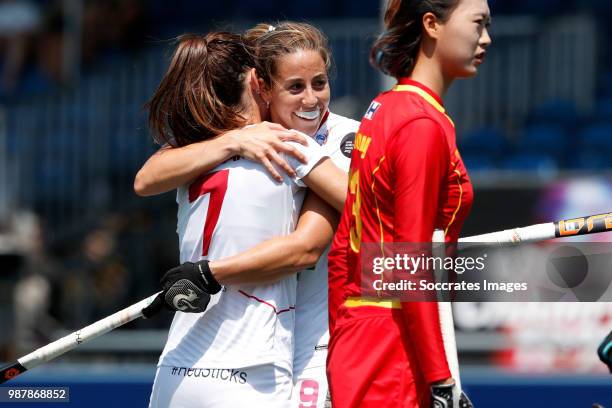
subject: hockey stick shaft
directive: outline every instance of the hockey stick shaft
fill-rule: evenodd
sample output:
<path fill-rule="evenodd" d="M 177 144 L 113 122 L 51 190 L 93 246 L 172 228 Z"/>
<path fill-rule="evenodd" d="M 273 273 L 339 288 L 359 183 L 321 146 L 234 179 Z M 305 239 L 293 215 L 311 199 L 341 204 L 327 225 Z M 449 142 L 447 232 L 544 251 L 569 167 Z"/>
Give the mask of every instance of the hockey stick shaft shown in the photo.
<path fill-rule="evenodd" d="M 612 231 L 612 213 L 594 215 L 529 226 L 462 238 L 459 239 L 459 243 L 486 243 L 494 245 L 513 244 L 538 241 L 550 239 L 585 235 Z"/>
<path fill-rule="evenodd" d="M 582 235 L 612 231 L 612 213 L 607 213 L 553 222 L 506 230 L 458 239 L 460 243 L 477 243 L 493 245 L 516 244 L 523 242 L 531 242 L 564 237 Z M 461 390 L 458 356 L 455 337 L 454 324 L 451 305 L 449 302 L 439 302 L 438 305 L 441 330 L 448 364 L 452 376 L 455 380 L 459 394 Z M 444 233 L 440 230 L 435 230 L 432 241 L 436 243 L 444 242 Z"/>
<path fill-rule="evenodd" d="M 77 347 L 83 343 L 98 337 L 112 330 L 143 316 L 142 309 L 149 305 L 153 301 L 157 295 L 157 293 L 109 316 L 61 338 L 32 352 L 20 358 L 16 361 L 0 369 L 0 384 L 12 379 L 26 371 L 41 364 L 52 360 L 58 357 Z"/>
<path fill-rule="evenodd" d="M 440 323 L 440 327 L 447 361 L 451 375 L 455 382 L 457 398 L 456 399 L 458 402 L 458 396 L 462 390 L 458 357 L 458 352 L 456 343 L 454 321 L 451 302 L 438 301 L 438 310 Z M 440 257 L 445 257 L 445 252 L 444 241 L 445 239 L 443 230 L 435 230 L 432 238 L 433 246 L 433 254 Z"/>

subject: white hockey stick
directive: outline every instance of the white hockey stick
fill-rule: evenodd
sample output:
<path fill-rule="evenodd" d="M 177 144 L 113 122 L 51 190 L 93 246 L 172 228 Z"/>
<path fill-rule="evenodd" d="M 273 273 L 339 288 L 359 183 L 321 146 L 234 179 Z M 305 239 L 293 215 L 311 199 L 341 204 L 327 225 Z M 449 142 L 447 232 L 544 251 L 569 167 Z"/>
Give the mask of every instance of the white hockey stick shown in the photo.
<path fill-rule="evenodd" d="M 63 337 L 28 354 L 20 358 L 16 361 L 0 369 L 0 384 L 12 379 L 30 369 L 64 354 L 85 342 L 100 336 L 112 330 L 143 316 L 142 309 L 148 306 L 157 295 L 157 293 L 109 316 L 92 324 Z"/>
<path fill-rule="evenodd" d="M 541 224 L 534 225 L 467 237 L 459 239 L 459 243 L 474 243 L 499 246 L 546 240 L 551 239 L 612 231 L 612 213 L 607 213 Z M 461 386 L 457 348 L 455 338 L 454 323 L 451 304 L 447 302 L 438 302 L 440 323 L 447 361 L 452 376 L 456 383 L 459 395 L 461 391 Z M 438 243 L 444 243 L 444 232 L 436 229 L 431 242 Z M 444 246 L 434 246 L 434 251 L 442 251 Z M 445 257 L 445 252 L 440 254 Z"/>
<path fill-rule="evenodd" d="M 438 308 L 441 332 L 447 361 L 451 375 L 455 382 L 455 387 L 457 392 L 453 392 L 454 401 L 453 405 L 457 407 L 462 390 L 460 376 L 457 347 L 456 343 L 455 334 L 454 321 L 452 311 L 452 306 L 450 302 L 438 301 Z M 442 258 L 446 257 L 445 240 L 445 235 L 443 230 L 435 230 L 432 239 L 433 245 L 433 255 Z"/>

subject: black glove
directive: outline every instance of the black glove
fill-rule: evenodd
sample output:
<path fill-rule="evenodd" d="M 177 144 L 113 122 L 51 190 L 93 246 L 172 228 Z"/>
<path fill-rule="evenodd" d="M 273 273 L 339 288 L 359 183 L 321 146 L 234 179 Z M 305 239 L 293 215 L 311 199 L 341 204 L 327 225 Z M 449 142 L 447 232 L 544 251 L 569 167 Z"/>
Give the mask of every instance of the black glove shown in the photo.
<path fill-rule="evenodd" d="M 432 405 L 431 403 L 432 408 L 453 408 L 453 390 L 455 386 L 454 384 L 440 384 L 436 385 L 432 385 L 431 388 L 432 399 L 431 397 Z"/>
<path fill-rule="evenodd" d="M 187 262 L 166 272 L 160 281 L 163 290 L 154 300 L 151 304 L 142 310 L 142 312 L 145 318 L 150 318 L 155 315 L 163 308 L 173 311 L 180 311 L 188 313 L 200 313 L 204 312 L 210 300 L 210 295 L 218 293 L 222 288 L 211 273 L 207 260 L 203 260 L 196 263 Z"/>
<path fill-rule="evenodd" d="M 440 384 L 438 385 L 432 385 L 431 389 L 432 395 L 432 408 L 453 408 L 453 393 L 457 391 L 454 384 L 448 384 L 444 385 Z M 464 392 L 461 392 L 458 408 L 474 408 L 472 403 Z"/>
<path fill-rule="evenodd" d="M 598 355 L 600 359 L 603 363 L 607 365 L 610 372 L 612 375 L 612 330 L 598 348 Z"/>

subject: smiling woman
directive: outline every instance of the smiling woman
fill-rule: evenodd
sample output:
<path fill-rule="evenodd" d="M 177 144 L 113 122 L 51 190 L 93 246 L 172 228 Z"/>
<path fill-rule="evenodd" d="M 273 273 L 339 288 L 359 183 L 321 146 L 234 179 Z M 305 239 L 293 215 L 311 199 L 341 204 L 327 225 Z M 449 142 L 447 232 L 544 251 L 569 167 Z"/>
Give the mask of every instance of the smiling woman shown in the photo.
<path fill-rule="evenodd" d="M 347 173 L 336 174 L 336 167 L 326 169 L 324 161 L 303 179 L 312 190 L 306 198 L 295 230 L 288 235 L 271 238 L 243 252 L 226 257 L 211 253 L 172 269 L 164 276 L 185 276 L 197 268 L 208 271 L 210 280 L 217 280 L 230 291 L 245 285 L 262 284 L 271 285 L 283 278 L 295 279 L 296 272 L 308 268 L 300 273 L 297 283 L 294 307 L 276 309 L 273 298 L 248 298 L 271 306 L 284 320 L 294 312 L 295 318 L 293 341 L 288 343 L 282 338 L 273 338 L 277 349 L 289 349 L 293 352 L 292 371 L 293 388 L 291 407 L 308 406 L 322 408 L 328 395 L 325 368 L 328 338 L 327 307 L 327 258 L 319 255 L 329 246 L 338 217 L 336 210 L 342 209 L 346 195 Z M 347 171 L 358 122 L 329 112 L 330 93 L 328 71 L 331 64 L 325 36 L 313 26 L 304 23 L 282 22 L 275 27 L 262 23 L 246 33 L 255 55 L 255 70 L 250 70 L 251 78 L 259 78 L 250 84 L 262 115 L 284 126 L 306 133 L 311 144 L 320 145 L 322 150 L 337 166 Z M 204 192 L 198 181 L 214 176 L 199 165 L 199 174 L 189 169 L 189 161 L 217 156 L 221 147 L 209 146 L 198 155 L 190 155 L 187 149 L 191 146 L 167 148 L 152 162 L 147 162 L 141 171 L 147 172 L 165 188 L 169 186 Z M 262 214 L 249 217 L 231 217 L 234 229 L 250 240 L 255 233 L 244 229 L 253 219 L 262 219 Z M 220 242 L 227 247 L 228 243 L 222 236 L 220 224 L 205 231 L 206 242 Z M 287 204 L 271 199 L 263 205 L 271 214 L 278 213 Z M 251 347 L 244 347 L 244 356 L 238 364 L 243 364 L 258 353 Z M 254 201 L 254 192 L 241 196 L 242 206 L 246 207 Z M 279 387 L 278 378 L 270 377 L 270 388 Z M 242 337 L 259 332 L 262 328 L 245 330 Z M 203 313 L 218 313 L 219 304 L 209 308 Z M 251 165 L 242 160 L 237 160 L 242 166 Z M 197 235 L 203 232 L 199 225 L 195 230 Z M 335 207 L 327 205 L 319 195 Z M 219 331 L 219 336 L 225 336 L 225 331 Z M 201 179 L 193 179 L 203 172 Z M 228 138 L 220 135 L 219 141 Z M 246 128 L 237 132 L 250 131 Z"/>
<path fill-rule="evenodd" d="M 266 24 L 260 24 L 247 32 L 246 37 L 258 44 L 256 48 L 257 73 L 260 78 L 262 89 L 262 96 L 267 104 L 275 106 L 270 112 L 272 121 L 291 129 L 297 129 L 309 135 L 315 134 L 327 111 L 330 100 L 330 90 L 328 74 L 331 66 L 331 58 L 324 35 L 317 29 L 311 25 L 289 22 L 283 22 L 276 27 Z"/>
<path fill-rule="evenodd" d="M 294 145 L 307 160 L 305 164 L 293 162 L 297 178 L 285 177 L 281 183 L 274 182 L 260 165 L 239 157 L 219 163 L 213 170 L 178 188 L 177 195 L 178 210 L 177 229 L 182 266 L 166 273 L 162 280 L 162 292 L 142 313 L 151 317 L 164 307 L 176 311 L 165 348 L 161 354 L 150 400 L 150 407 L 241 407 L 246 399 L 255 406 L 286 407 L 292 394 L 293 337 L 296 290 L 295 276 L 285 273 L 274 280 L 227 284 L 223 290 L 208 266 L 208 260 L 231 257 L 274 238 L 288 236 L 295 228 L 306 194 L 304 187 L 317 178 L 316 185 L 330 185 L 329 178 L 340 180 L 336 188 L 337 202 L 344 202 L 345 188 L 342 184 L 345 174 L 334 166 L 321 146 L 307 137 L 307 146 Z M 255 76 L 253 50 L 241 35 L 213 31 L 205 36 L 189 35 L 180 37 L 170 65 L 148 105 L 151 128 L 157 140 L 185 149 L 197 143 L 203 143 L 235 127 L 258 123 L 265 112 L 257 101 L 258 82 Z M 304 207 L 316 213 L 305 218 L 316 218 L 318 229 L 308 237 L 321 244 L 313 244 L 314 249 L 300 252 L 313 263 L 331 238 L 333 209 L 312 208 L 316 203 L 309 197 Z M 242 382 L 222 375 L 221 370 L 246 373 Z"/>
<path fill-rule="evenodd" d="M 270 102 L 283 107 L 272 113 L 271 119 L 275 122 L 284 124 L 288 128 L 302 129 L 305 133 L 310 134 L 315 132 L 328 106 L 330 98 L 330 92 L 326 69 L 321 58 L 314 50 L 299 50 L 292 54 L 281 57 L 279 61 L 279 69 L 271 90 L 265 93 Z"/>

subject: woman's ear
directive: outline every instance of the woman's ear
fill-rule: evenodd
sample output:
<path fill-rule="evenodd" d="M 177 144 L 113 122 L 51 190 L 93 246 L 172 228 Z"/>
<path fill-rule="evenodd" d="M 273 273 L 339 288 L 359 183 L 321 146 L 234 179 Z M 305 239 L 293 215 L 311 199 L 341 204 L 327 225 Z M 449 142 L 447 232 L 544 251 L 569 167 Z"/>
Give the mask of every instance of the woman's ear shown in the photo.
<path fill-rule="evenodd" d="M 431 12 L 428 12 L 423 15 L 422 21 L 423 29 L 427 36 L 433 39 L 438 39 L 440 35 L 441 25 L 437 17 Z"/>
<path fill-rule="evenodd" d="M 271 90 L 269 86 L 267 85 L 263 79 L 259 77 L 255 74 L 256 77 L 258 82 L 258 87 L 262 100 L 269 106 L 271 99 Z"/>
<path fill-rule="evenodd" d="M 255 68 L 251 68 L 248 72 L 248 79 L 249 85 L 254 94 L 259 95 L 261 92 L 258 77 L 257 77 Z"/>
<path fill-rule="evenodd" d="M 262 120 L 269 120 L 269 107 L 270 103 L 268 98 L 264 96 L 264 82 L 257 76 L 255 68 L 248 71 L 248 78 L 249 86 L 254 99 L 259 109 L 261 114 Z"/>
<path fill-rule="evenodd" d="M 259 103 L 263 103 L 264 105 L 269 106 L 270 100 L 270 92 L 263 79 L 258 76 L 254 68 L 249 71 L 249 76 L 250 86 Z"/>

